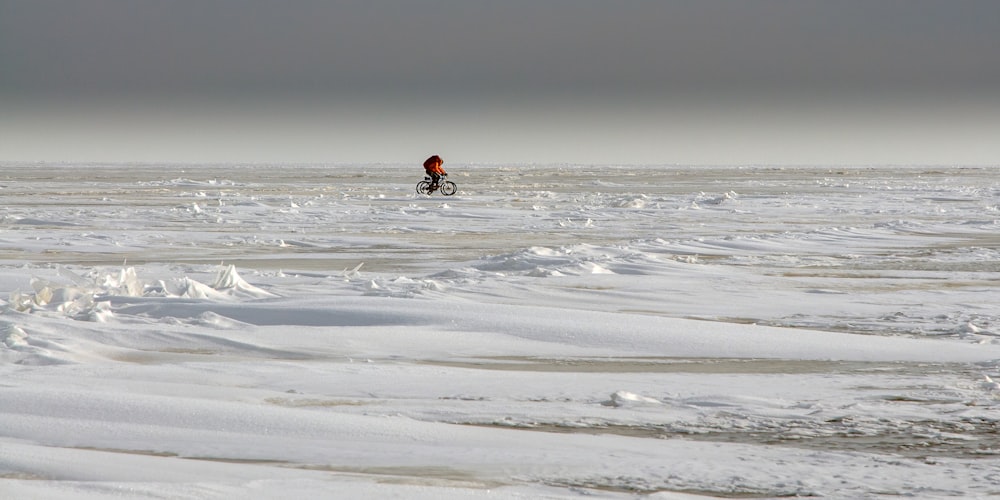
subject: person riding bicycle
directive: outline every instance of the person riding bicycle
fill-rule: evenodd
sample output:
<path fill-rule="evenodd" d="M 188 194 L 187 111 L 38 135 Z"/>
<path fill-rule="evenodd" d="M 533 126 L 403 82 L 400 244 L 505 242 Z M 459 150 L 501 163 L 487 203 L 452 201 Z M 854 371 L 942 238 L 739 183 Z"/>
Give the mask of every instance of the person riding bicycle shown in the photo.
<path fill-rule="evenodd" d="M 440 177 L 449 175 L 442 167 L 443 161 L 439 155 L 433 155 L 423 162 L 426 174 L 431 177 L 432 181 L 430 189 L 431 191 L 435 190 L 439 187 Z"/>

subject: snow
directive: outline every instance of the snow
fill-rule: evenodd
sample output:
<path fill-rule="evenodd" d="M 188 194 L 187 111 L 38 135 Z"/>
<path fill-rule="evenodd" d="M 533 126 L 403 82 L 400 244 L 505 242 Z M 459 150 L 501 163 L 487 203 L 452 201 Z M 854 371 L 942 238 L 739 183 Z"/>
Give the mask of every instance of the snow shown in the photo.
<path fill-rule="evenodd" d="M 646 496 L 659 499 L 809 496 L 830 498 L 981 497 L 1000 495 L 999 379 L 1000 180 L 992 167 L 720 167 L 544 165 L 458 165 L 448 168 L 460 191 L 452 197 L 418 195 L 419 165 L 202 165 L 6 163 L 0 183 L 4 203 L 0 237 L 0 498 L 553 498 Z"/>

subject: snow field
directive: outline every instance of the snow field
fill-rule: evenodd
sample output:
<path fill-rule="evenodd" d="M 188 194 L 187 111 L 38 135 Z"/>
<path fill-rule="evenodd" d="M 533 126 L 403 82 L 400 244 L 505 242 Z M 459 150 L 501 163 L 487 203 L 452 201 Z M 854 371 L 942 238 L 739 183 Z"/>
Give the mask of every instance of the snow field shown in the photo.
<path fill-rule="evenodd" d="M 0 187 L 7 203 L 0 232 L 0 290 L 7 295 L 0 325 L 0 496 L 35 498 L 198 498 L 395 495 L 410 498 L 630 496 L 639 492 L 657 498 L 812 495 L 834 498 L 985 496 L 1000 493 L 996 449 L 998 359 L 997 220 L 1000 186 L 990 168 L 924 167 L 708 167 L 472 166 L 454 168 L 460 193 L 447 199 L 412 192 L 420 173 L 407 166 L 223 165 L 14 165 L 6 165 Z"/>

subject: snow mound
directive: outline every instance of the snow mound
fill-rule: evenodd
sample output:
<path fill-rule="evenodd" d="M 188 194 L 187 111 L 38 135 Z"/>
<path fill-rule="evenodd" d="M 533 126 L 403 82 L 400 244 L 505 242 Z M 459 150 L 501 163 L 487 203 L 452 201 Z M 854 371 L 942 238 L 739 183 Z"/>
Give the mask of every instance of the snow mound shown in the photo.
<path fill-rule="evenodd" d="M 254 286 L 243 280 L 237 272 L 235 265 L 230 265 L 220 270 L 214 283 L 211 288 L 226 295 L 244 298 L 267 298 L 276 297 L 276 295 Z"/>
<path fill-rule="evenodd" d="M 60 271 L 61 275 L 69 278 L 73 282 L 68 284 L 37 278 L 31 280 L 32 292 L 16 291 L 10 294 L 7 308 L 19 312 L 56 314 L 83 321 L 106 322 L 113 318 L 111 302 L 115 297 L 155 297 L 197 299 L 213 301 L 224 301 L 272 298 L 277 295 L 250 284 L 239 275 L 233 264 L 220 269 L 213 284 L 207 285 L 187 277 L 168 281 L 160 280 L 150 283 L 142 282 L 134 267 L 124 267 L 117 273 L 97 276 L 89 279 L 64 269 Z"/>
<path fill-rule="evenodd" d="M 618 391 L 610 395 L 610 399 L 601 403 L 603 406 L 618 407 L 641 405 L 661 405 L 664 403 L 657 399 L 640 395 L 626 391 Z"/>
<path fill-rule="evenodd" d="M 704 193 L 700 193 L 695 200 L 695 204 L 700 205 L 707 205 L 716 206 L 736 200 L 739 196 L 739 195 L 731 190 L 720 195 L 712 195 Z"/>
<path fill-rule="evenodd" d="M 484 272 L 524 275 L 535 277 L 581 276 L 595 274 L 617 274 L 615 267 L 626 264 L 628 260 L 636 255 L 634 251 L 623 249 L 582 244 L 563 248 L 532 247 L 512 253 L 486 258 L 474 264 L 474 268 Z"/>
<path fill-rule="evenodd" d="M 381 278 L 369 280 L 358 285 L 364 295 L 403 298 L 413 298 L 418 296 L 433 295 L 440 292 L 444 292 L 448 287 L 440 281 L 433 279 L 413 279 L 405 277 L 398 277 L 394 278 Z"/>

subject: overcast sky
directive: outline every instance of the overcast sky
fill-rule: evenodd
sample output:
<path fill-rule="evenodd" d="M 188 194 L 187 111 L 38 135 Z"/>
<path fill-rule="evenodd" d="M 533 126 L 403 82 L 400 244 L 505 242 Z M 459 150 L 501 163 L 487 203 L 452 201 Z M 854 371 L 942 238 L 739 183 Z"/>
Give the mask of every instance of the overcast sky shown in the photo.
<path fill-rule="evenodd" d="M 174 0 L 0 0 L 0 160 L 98 161 L 417 162 L 436 152 L 449 163 L 641 163 L 1000 164 L 1000 2 L 993 0 L 648 0 L 362 0 L 354 1 Z"/>

